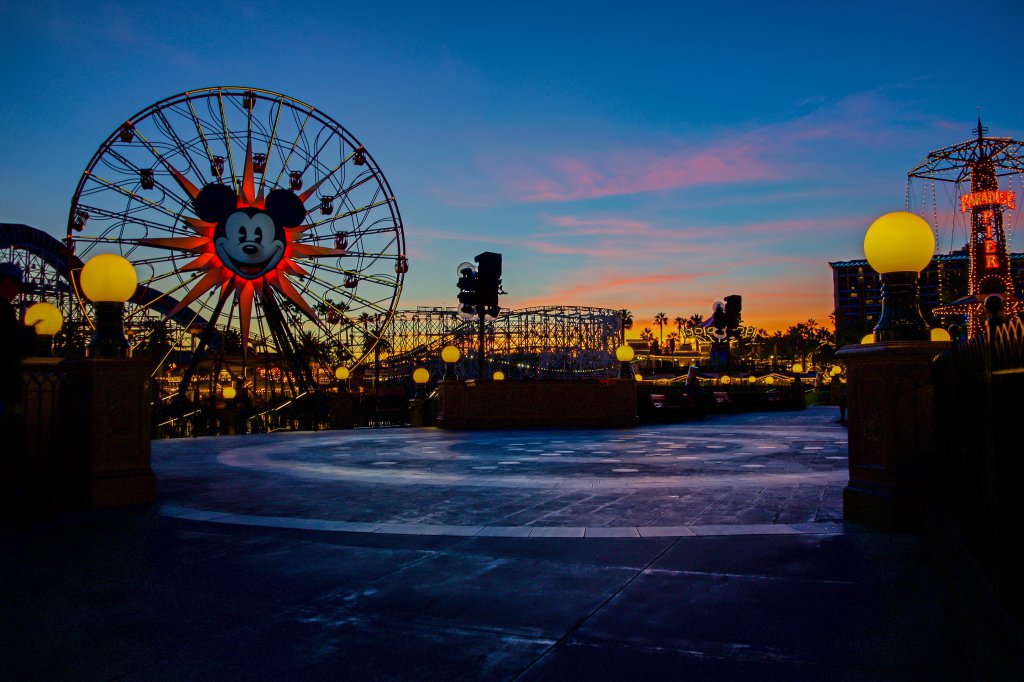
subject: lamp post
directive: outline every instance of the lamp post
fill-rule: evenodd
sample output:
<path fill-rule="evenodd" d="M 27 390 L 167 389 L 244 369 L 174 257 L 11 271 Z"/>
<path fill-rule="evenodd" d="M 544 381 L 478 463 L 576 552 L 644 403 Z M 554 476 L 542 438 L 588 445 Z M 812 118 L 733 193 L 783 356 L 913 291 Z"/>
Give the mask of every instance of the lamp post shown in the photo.
<path fill-rule="evenodd" d="M 338 381 L 338 391 L 347 391 L 349 376 L 350 378 L 350 373 L 349 369 L 343 366 L 338 366 L 334 372 L 336 380 Z"/>
<path fill-rule="evenodd" d="M 907 212 L 896 212 L 883 215 L 872 223 L 864 238 L 864 252 L 870 264 L 882 277 L 882 311 L 876 328 L 859 343 L 842 348 L 836 358 L 846 367 L 849 439 L 848 454 L 849 481 L 843 492 L 845 519 L 889 527 L 911 526 L 919 521 L 927 490 L 927 470 L 934 462 L 935 415 L 933 401 L 932 362 L 944 342 L 931 340 L 931 333 L 920 311 L 918 276 L 931 260 L 935 244 L 931 227 L 922 218 Z"/>
<path fill-rule="evenodd" d="M 864 244 L 865 255 L 869 263 L 881 276 L 882 311 L 874 334 L 876 342 L 930 340 L 930 330 L 920 311 L 918 276 L 931 260 L 935 247 L 934 233 L 928 223 L 914 213 L 899 211 L 886 214 L 874 221 L 865 235 Z"/>
<path fill-rule="evenodd" d="M 461 354 L 458 348 L 453 345 L 449 345 L 444 347 L 441 353 L 441 357 L 445 365 L 445 370 L 442 379 L 444 381 L 453 380 L 456 378 L 454 365 L 459 361 Z"/>
<path fill-rule="evenodd" d="M 426 401 L 424 395 L 424 387 L 430 379 L 430 371 L 423 367 L 419 367 L 413 371 L 412 376 L 413 381 L 416 387 L 416 391 L 413 398 L 409 403 L 409 419 L 411 427 L 422 427 L 427 425 L 425 414 L 425 407 Z"/>
<path fill-rule="evenodd" d="M 137 285 L 137 276 L 130 262 L 117 254 L 98 254 L 85 263 L 80 276 L 80 282 L 83 293 L 93 303 L 96 319 L 94 335 L 87 348 L 87 355 L 91 357 L 131 357 L 131 350 L 124 333 L 123 306 L 135 292 Z"/>
<path fill-rule="evenodd" d="M 616 358 L 620 363 L 620 370 L 619 379 L 632 379 L 633 375 L 630 364 L 634 357 L 634 350 L 628 344 L 623 344 L 615 349 Z"/>
<path fill-rule="evenodd" d="M 426 368 L 421 367 L 414 370 L 412 378 L 416 386 L 416 392 L 415 396 L 418 400 L 424 397 L 423 389 L 425 385 L 429 380 L 430 374 Z"/>
<path fill-rule="evenodd" d="M 47 357 L 52 356 L 53 337 L 61 328 L 63 321 L 63 317 L 58 308 L 48 302 L 38 302 L 26 309 L 24 321 L 25 325 L 34 328 L 37 336 L 37 352 L 41 355 Z"/>

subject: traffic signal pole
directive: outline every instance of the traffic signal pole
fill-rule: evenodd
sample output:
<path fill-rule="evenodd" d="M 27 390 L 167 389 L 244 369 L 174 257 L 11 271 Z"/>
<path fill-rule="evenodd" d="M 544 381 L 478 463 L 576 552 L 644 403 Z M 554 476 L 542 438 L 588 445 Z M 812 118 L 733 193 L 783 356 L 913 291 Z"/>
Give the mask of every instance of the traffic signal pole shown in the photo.
<path fill-rule="evenodd" d="M 485 324 L 485 311 L 483 305 L 479 305 L 477 310 L 479 321 L 479 339 L 478 337 L 479 347 L 478 357 L 479 365 L 479 376 L 481 381 L 485 379 L 485 335 L 486 331 Z"/>

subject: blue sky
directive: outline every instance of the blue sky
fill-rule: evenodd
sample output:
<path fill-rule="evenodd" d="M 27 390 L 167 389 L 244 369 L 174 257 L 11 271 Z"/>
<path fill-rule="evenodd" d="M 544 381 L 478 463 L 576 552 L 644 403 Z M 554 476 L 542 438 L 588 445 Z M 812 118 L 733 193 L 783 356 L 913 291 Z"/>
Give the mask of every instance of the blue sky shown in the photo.
<path fill-rule="evenodd" d="M 641 325 L 659 311 L 672 317 L 707 313 L 713 301 L 733 292 L 744 295 L 744 319 L 772 329 L 812 317 L 824 321 L 833 307 L 829 260 L 861 257 L 862 234 L 875 216 L 904 207 L 905 173 L 933 149 L 969 138 L 978 105 L 991 134 L 1024 138 L 1024 71 L 1013 28 L 999 35 L 991 26 L 1016 26 L 1023 15 L 1017 3 L 731 3 L 725 8 L 689 3 L 216 3 L 195 6 L 156 1 L 141 3 L 0 3 L 4 139 L 0 152 L 0 221 L 28 223 L 62 236 L 75 184 L 96 148 L 121 121 L 155 101 L 182 91 L 216 85 L 246 85 L 274 90 L 308 102 L 335 118 L 364 143 L 387 175 L 402 212 L 411 264 L 401 307 L 455 302 L 455 265 L 486 249 L 505 254 L 506 307 L 564 303 L 632 309 Z M 989 28 L 964 30 L 976 18 Z M 947 249 L 949 238 L 940 225 L 940 243 Z"/>

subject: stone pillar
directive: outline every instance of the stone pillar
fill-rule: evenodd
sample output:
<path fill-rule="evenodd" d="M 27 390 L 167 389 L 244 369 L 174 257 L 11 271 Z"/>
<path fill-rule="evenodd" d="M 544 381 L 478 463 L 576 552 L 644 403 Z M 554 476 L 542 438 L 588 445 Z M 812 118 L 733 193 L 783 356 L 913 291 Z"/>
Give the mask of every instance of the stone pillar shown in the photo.
<path fill-rule="evenodd" d="M 23 363 L 24 427 L 26 488 L 32 491 L 29 514 L 33 516 L 67 510 L 153 503 L 156 499 L 156 480 L 151 467 L 150 370 L 143 362 L 118 358 L 69 360 L 29 359 Z"/>
<path fill-rule="evenodd" d="M 82 426 L 85 436 L 82 450 L 78 453 L 85 468 L 80 483 L 89 507 L 105 507 L 156 502 L 156 480 L 151 467 L 151 448 L 149 388 L 150 370 L 145 364 L 129 359 L 96 359 L 83 361 L 81 365 L 89 395 L 80 407 L 86 417 Z"/>
<path fill-rule="evenodd" d="M 849 442 L 849 482 L 844 491 L 844 515 L 847 520 L 889 528 L 912 527 L 919 519 L 928 467 L 933 463 L 935 433 L 933 390 L 931 375 L 933 359 L 948 347 L 948 342 L 913 341 L 864 344 L 843 347 L 836 355 L 847 367 Z"/>

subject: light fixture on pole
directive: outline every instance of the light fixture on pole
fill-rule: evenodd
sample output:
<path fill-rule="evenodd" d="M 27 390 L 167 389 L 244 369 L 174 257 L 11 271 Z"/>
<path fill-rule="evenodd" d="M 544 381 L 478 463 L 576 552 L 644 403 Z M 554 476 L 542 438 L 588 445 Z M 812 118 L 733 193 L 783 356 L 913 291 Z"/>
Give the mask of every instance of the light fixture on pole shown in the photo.
<path fill-rule="evenodd" d="M 413 380 L 416 386 L 416 398 L 422 398 L 424 385 L 429 381 L 430 375 L 429 371 L 425 368 L 422 367 L 415 369 L 412 375 Z"/>
<path fill-rule="evenodd" d="M 454 365 L 460 360 L 461 353 L 457 347 L 453 345 L 449 345 L 444 347 L 441 353 L 441 357 L 445 365 L 445 370 L 442 379 L 444 381 L 455 379 Z"/>
<path fill-rule="evenodd" d="M 629 379 L 633 378 L 633 374 L 631 370 L 630 364 L 634 357 L 634 350 L 628 344 L 623 344 L 616 348 L 615 352 L 616 358 L 620 363 L 620 379 Z"/>
<path fill-rule="evenodd" d="M 869 263 L 881 276 L 882 311 L 874 333 L 875 342 L 908 341 L 926 341 L 930 339 L 930 330 L 920 310 L 918 277 L 920 272 L 931 262 L 935 247 L 934 233 L 926 221 L 911 212 L 899 211 L 883 215 L 872 223 L 864 237 L 864 252 Z"/>
<path fill-rule="evenodd" d="M 87 348 L 87 356 L 92 357 L 131 357 L 131 350 L 124 333 L 123 314 L 124 303 L 133 296 L 137 287 L 137 275 L 130 262 L 117 254 L 100 254 L 87 261 L 81 271 L 80 282 L 82 292 L 92 302 L 95 312 L 95 332 Z"/>
<path fill-rule="evenodd" d="M 24 320 L 25 325 L 34 328 L 37 336 L 37 353 L 47 357 L 52 355 L 53 336 L 60 330 L 63 322 L 63 316 L 57 307 L 47 302 L 39 302 L 32 305 L 26 310 Z"/>

